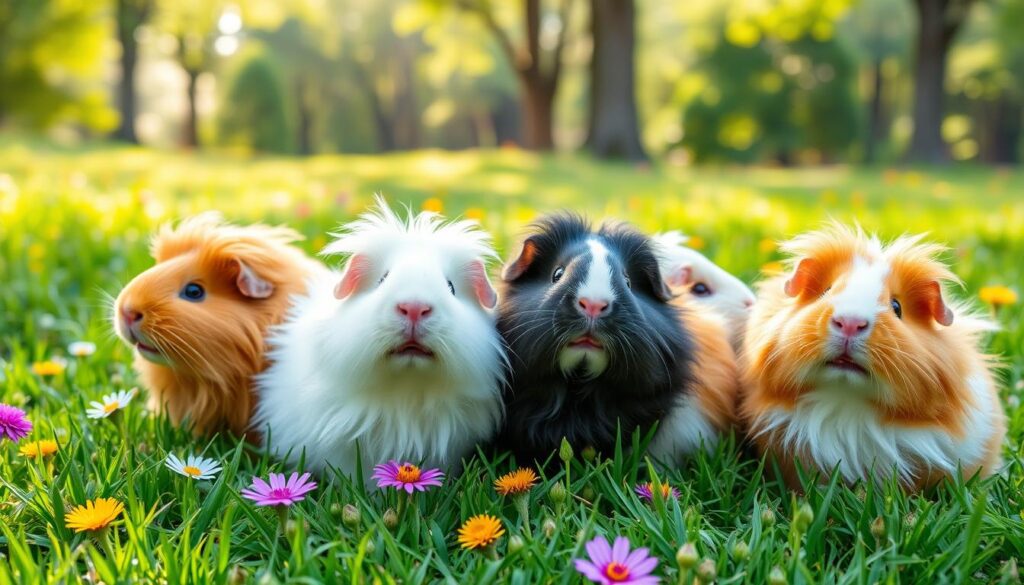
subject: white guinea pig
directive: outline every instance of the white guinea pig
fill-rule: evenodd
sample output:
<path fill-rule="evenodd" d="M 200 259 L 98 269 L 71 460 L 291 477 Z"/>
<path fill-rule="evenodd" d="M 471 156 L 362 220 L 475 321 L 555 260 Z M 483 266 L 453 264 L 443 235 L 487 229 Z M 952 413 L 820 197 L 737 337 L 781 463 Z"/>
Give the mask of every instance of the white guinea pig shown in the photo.
<path fill-rule="evenodd" d="M 485 262 L 496 257 L 487 234 L 468 221 L 444 223 L 436 214 L 424 212 L 402 220 L 378 197 L 377 208 L 344 227 L 322 253 L 349 255 L 343 274 L 311 285 L 308 296 L 298 297 L 291 317 L 270 340 L 272 365 L 258 380 L 260 403 L 257 414 L 257 428 L 270 427 L 267 436 L 273 451 L 296 462 L 304 455 L 308 467 L 321 472 L 330 466 L 353 475 L 357 465 L 357 445 L 364 470 L 391 459 L 444 467 L 458 464 L 478 443 L 489 439 L 499 426 L 502 412 L 500 392 L 505 358 L 492 311 L 497 299 L 486 273 Z"/>
<path fill-rule="evenodd" d="M 659 263 L 659 268 L 666 283 L 675 291 L 684 290 L 692 296 L 697 306 L 703 305 L 711 308 L 726 320 L 732 344 L 736 348 L 742 345 L 743 333 L 755 299 L 753 292 L 746 284 L 695 250 L 685 247 L 686 237 L 676 230 L 651 236 Z"/>

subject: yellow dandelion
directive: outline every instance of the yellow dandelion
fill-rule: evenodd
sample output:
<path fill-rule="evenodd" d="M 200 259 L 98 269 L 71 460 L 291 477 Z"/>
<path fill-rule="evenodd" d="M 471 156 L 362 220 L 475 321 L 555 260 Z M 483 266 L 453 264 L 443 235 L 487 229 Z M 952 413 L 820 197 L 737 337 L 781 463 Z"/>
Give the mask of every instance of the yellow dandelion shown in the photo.
<path fill-rule="evenodd" d="M 766 263 L 760 267 L 761 272 L 766 275 L 771 276 L 782 275 L 785 271 L 785 267 L 781 262 L 775 261 Z"/>
<path fill-rule="evenodd" d="M 56 441 L 52 440 L 41 440 L 23 444 L 19 448 L 19 452 L 22 456 L 31 458 L 40 457 L 46 457 L 54 454 L 58 449 L 58 445 Z"/>
<path fill-rule="evenodd" d="M 77 532 L 101 530 L 105 528 L 119 516 L 124 508 L 122 503 L 113 498 L 98 498 L 88 502 L 83 506 L 77 506 L 65 515 L 65 524 Z"/>
<path fill-rule="evenodd" d="M 437 213 L 442 213 L 444 205 L 441 199 L 434 197 L 425 200 L 422 205 L 422 210 L 425 211 Z"/>
<path fill-rule="evenodd" d="M 496 517 L 488 515 L 478 515 L 472 517 L 461 526 L 458 532 L 458 541 L 463 549 L 481 549 L 490 546 L 505 533 L 500 520 Z"/>
<path fill-rule="evenodd" d="M 704 248 L 706 244 L 704 239 L 702 237 L 694 235 L 695 236 L 689 236 L 686 242 L 686 246 L 692 249 L 696 250 L 700 250 Z"/>
<path fill-rule="evenodd" d="M 538 477 L 532 469 L 526 468 L 521 468 L 506 474 L 497 479 L 494 483 L 495 488 L 498 493 L 502 495 L 518 494 L 527 492 L 533 487 L 538 480 Z"/>
<path fill-rule="evenodd" d="M 980 299 L 985 302 L 995 307 L 1011 305 L 1016 304 L 1018 297 L 1017 293 L 1011 288 L 1004 286 L 987 286 L 981 288 L 979 292 Z"/>
<path fill-rule="evenodd" d="M 777 244 L 775 240 L 769 238 L 765 238 L 760 240 L 758 245 L 759 251 L 763 254 L 767 254 L 772 252 L 776 250 Z"/>
<path fill-rule="evenodd" d="M 62 374 L 65 368 L 64 364 L 57 361 L 49 360 L 45 361 L 32 363 L 32 372 L 40 376 L 56 376 Z"/>
<path fill-rule="evenodd" d="M 466 210 L 466 219 L 470 219 L 482 222 L 484 219 L 484 210 L 477 207 L 471 207 Z"/>

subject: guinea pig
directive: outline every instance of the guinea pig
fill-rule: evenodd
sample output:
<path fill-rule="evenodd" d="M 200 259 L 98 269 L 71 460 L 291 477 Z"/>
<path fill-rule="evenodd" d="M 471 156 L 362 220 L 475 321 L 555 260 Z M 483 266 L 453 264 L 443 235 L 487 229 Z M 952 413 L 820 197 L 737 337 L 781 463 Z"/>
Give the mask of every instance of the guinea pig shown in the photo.
<path fill-rule="evenodd" d="M 504 289 L 497 324 L 508 348 L 511 368 L 505 391 L 506 421 L 497 445 L 512 451 L 523 461 L 545 461 L 565 438 L 577 449 L 589 446 L 607 454 L 613 450 L 620 427 L 626 441 L 635 428 L 645 433 L 678 405 L 693 385 L 694 340 L 675 307 L 670 304 L 671 294 L 663 281 L 648 238 L 628 225 L 608 223 L 595 232 L 581 216 L 563 213 L 541 217 L 523 243 L 520 253 L 503 270 Z"/>
<path fill-rule="evenodd" d="M 374 464 L 394 459 L 441 467 L 458 465 L 479 443 L 490 440 L 499 426 L 502 410 L 500 391 L 505 353 L 494 325 L 495 292 L 487 276 L 486 262 L 497 257 L 486 234 L 470 221 L 443 222 L 438 215 L 426 211 L 402 220 L 379 198 L 376 208 L 344 227 L 322 253 L 348 255 L 343 274 L 322 280 L 296 301 L 295 310 L 271 338 L 271 366 L 258 380 L 260 399 L 256 420 L 259 430 L 268 429 L 271 449 L 297 463 L 303 457 L 312 470 L 323 471 L 330 467 L 354 475 L 361 460 L 364 473 Z"/>
<path fill-rule="evenodd" d="M 894 475 L 907 490 L 927 487 L 962 469 L 966 476 L 992 474 L 1000 465 L 1000 449 L 1006 427 L 992 373 L 992 360 L 980 352 L 981 336 L 993 327 L 950 298 L 943 285 L 959 281 L 936 257 L 944 248 L 922 241 L 922 236 L 903 236 L 886 245 L 861 230 L 833 224 L 822 230 L 801 235 L 781 248 L 792 256 L 790 273 L 762 283 L 745 339 L 745 395 L 741 410 L 759 450 L 774 456 L 791 487 L 799 487 L 795 464 L 828 475 L 835 467 L 847 483 L 865 479 L 873 472 L 879 482 Z"/>
<path fill-rule="evenodd" d="M 194 431 L 202 435 L 227 429 L 240 437 L 247 430 L 255 404 L 251 378 L 266 366 L 264 337 L 269 327 L 280 322 L 287 312 L 290 296 L 304 291 L 306 279 L 327 269 L 291 244 L 302 237 L 291 229 L 261 225 L 239 226 L 225 223 L 217 213 L 206 213 L 183 221 L 176 226 L 165 225 L 154 235 L 150 251 L 157 264 L 134 278 L 117 296 L 112 317 L 116 333 L 135 350 L 134 367 L 150 394 L 149 406 L 158 412 L 164 409 L 175 424 L 188 420 Z"/>
<path fill-rule="evenodd" d="M 749 287 L 741 280 L 723 269 L 696 250 L 684 246 L 687 238 L 678 232 L 673 231 L 654 235 L 652 239 L 664 279 L 671 289 L 690 296 L 701 306 L 712 309 L 724 317 L 733 347 L 738 350 L 742 345 L 743 333 L 756 297 Z"/>

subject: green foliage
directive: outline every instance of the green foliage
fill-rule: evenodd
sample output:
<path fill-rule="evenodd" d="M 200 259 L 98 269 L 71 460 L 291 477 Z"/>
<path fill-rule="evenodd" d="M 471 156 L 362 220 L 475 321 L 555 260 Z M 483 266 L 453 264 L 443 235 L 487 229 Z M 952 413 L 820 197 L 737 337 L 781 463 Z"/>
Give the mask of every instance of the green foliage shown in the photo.
<path fill-rule="evenodd" d="M 258 165 L 246 159 L 161 154 L 138 149 L 57 152 L 0 144 L 0 376 L 0 401 L 25 407 L 36 426 L 32 439 L 56 437 L 62 448 L 47 464 L 25 459 L 6 441 L 0 447 L 0 582 L 103 582 L 235 583 L 265 578 L 302 582 L 580 583 L 570 563 L 591 536 L 623 534 L 661 559 L 658 575 L 678 583 L 676 551 L 691 542 L 700 564 L 713 563 L 720 582 L 865 583 L 1011 582 L 1013 560 L 1024 556 L 1024 524 L 1020 516 L 1021 438 L 1024 434 L 1024 304 L 1005 307 L 993 317 L 1002 325 L 987 345 L 1005 364 L 998 377 L 1009 417 L 1006 475 L 983 481 L 957 481 L 920 495 L 908 496 L 891 484 L 847 488 L 835 482 L 807 484 L 806 494 L 796 498 L 733 442 L 678 466 L 662 468 L 621 450 L 603 459 L 576 452 L 569 468 L 558 466 L 528 495 L 532 538 L 527 537 L 515 505 L 495 495 L 491 481 L 514 466 L 504 458 L 477 458 L 442 488 L 416 496 L 394 529 L 387 529 L 383 517 L 400 499 L 328 473 L 317 490 L 292 510 L 293 531 L 279 535 L 275 515 L 237 497 L 252 475 L 291 469 L 232 439 L 199 440 L 144 410 L 141 396 L 115 421 L 85 419 L 84 407 L 105 392 L 137 385 L 129 350 L 109 332 L 109 299 L 129 278 L 151 265 L 146 237 L 162 222 L 217 208 L 233 220 L 290 224 L 310 238 L 303 244 L 310 252 L 324 246 L 324 234 L 365 209 L 379 189 L 395 204 L 442 206 L 447 216 L 476 216 L 494 236 L 504 257 L 537 212 L 563 207 L 632 221 L 646 230 L 680 229 L 705 241 L 704 253 L 751 283 L 763 265 L 780 259 L 771 242 L 820 225 L 829 215 L 887 236 L 926 231 L 952 248 L 948 257 L 965 284 L 962 295 L 972 299 L 983 285 L 1024 283 L 1024 173 L 967 168 L 924 173 L 913 170 L 701 170 L 601 165 L 573 156 L 542 157 L 513 149 L 491 152 L 418 152 L 382 157 L 263 158 Z M 123 500 L 127 509 L 103 546 L 63 525 L 64 510 L 99 495 Z M 476 513 L 496 513 L 509 531 L 497 545 L 498 561 L 457 548 L 454 534 L 461 521 Z M 215 482 L 193 483 L 163 467 L 163 459 L 198 451 L 225 463 Z M 646 505 L 633 494 L 633 484 L 656 475 L 682 491 L 680 500 Z M 33 361 L 67 358 L 63 374 L 43 377 L 30 371 Z M 98 352 L 84 359 L 67 356 L 67 343 L 83 339 L 97 342 Z M 358 508 L 360 521 L 344 523 L 344 504 Z M 525 541 L 515 553 L 508 548 L 513 534 Z"/>
<path fill-rule="evenodd" d="M 226 144 L 247 147 L 258 152 L 275 153 L 291 153 L 294 149 L 294 143 L 288 120 L 285 98 L 277 72 L 271 61 L 263 54 L 255 54 L 242 65 L 231 84 L 220 113 L 221 140 Z"/>

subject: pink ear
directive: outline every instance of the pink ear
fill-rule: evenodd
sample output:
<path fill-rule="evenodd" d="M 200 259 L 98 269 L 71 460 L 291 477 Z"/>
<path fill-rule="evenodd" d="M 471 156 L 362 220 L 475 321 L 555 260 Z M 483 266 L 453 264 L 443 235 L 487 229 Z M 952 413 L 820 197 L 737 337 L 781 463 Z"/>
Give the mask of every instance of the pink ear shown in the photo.
<path fill-rule="evenodd" d="M 945 303 L 942 296 L 942 292 L 940 284 L 933 280 L 929 285 L 927 301 L 930 312 L 935 321 L 944 326 L 951 326 L 954 320 L 954 314 Z"/>
<path fill-rule="evenodd" d="M 241 261 L 236 261 L 239 267 L 239 272 L 236 278 L 236 285 L 239 291 L 245 296 L 256 299 L 264 299 L 270 297 L 274 291 L 274 285 L 258 276 L 254 271 Z"/>
<path fill-rule="evenodd" d="M 472 261 L 468 267 L 467 272 L 470 282 L 478 301 L 482 306 L 488 309 L 494 308 L 497 303 L 497 295 L 489 280 L 483 263 L 479 261 Z"/>
<path fill-rule="evenodd" d="M 692 267 L 688 265 L 684 265 L 675 270 L 667 275 L 666 279 L 668 284 L 673 287 L 681 287 L 690 283 L 692 279 Z"/>
<path fill-rule="evenodd" d="M 819 263 L 817 260 L 810 258 L 804 258 L 799 262 L 790 279 L 785 282 L 785 292 L 788 296 L 793 297 L 799 296 L 805 291 L 811 289 L 816 289 L 820 283 L 818 283 Z"/>
<path fill-rule="evenodd" d="M 344 299 L 356 291 L 365 280 L 370 268 L 370 262 L 368 258 L 362 255 L 355 255 L 350 258 L 342 278 L 335 287 L 334 294 L 337 299 Z"/>

